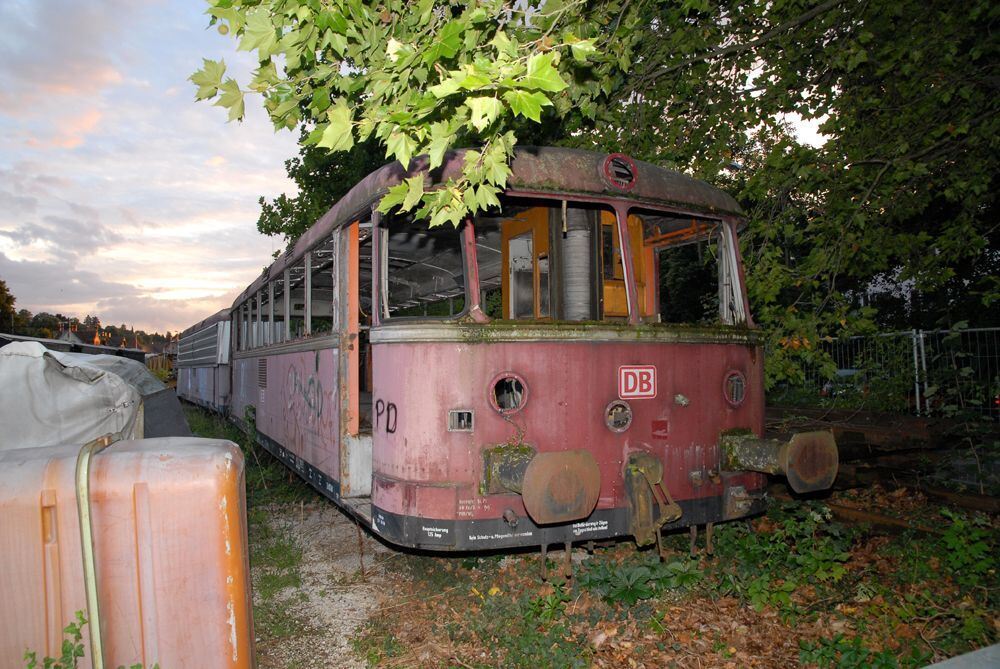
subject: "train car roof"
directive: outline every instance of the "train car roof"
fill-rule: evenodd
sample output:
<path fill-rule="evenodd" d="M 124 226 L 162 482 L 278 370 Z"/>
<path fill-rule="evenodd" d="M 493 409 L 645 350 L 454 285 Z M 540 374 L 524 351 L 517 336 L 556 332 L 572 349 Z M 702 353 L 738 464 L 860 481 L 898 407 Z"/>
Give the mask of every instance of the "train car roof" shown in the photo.
<path fill-rule="evenodd" d="M 231 308 L 227 307 L 191 326 L 180 333 L 179 337 L 184 337 L 199 331 L 218 322 L 228 320 L 230 316 Z"/>
<path fill-rule="evenodd" d="M 505 193 L 510 195 L 581 196 L 592 198 L 625 199 L 655 207 L 677 208 L 683 211 L 716 217 L 744 217 L 741 208 L 731 196 L 709 184 L 678 172 L 616 154 L 567 148 L 522 146 L 516 148 Z M 467 148 L 446 153 L 442 166 L 429 171 L 427 155 L 415 158 L 407 171 L 397 160 L 368 175 L 348 192 L 235 299 L 234 307 L 302 258 L 307 251 L 328 237 L 335 229 L 367 215 L 372 205 L 380 199 L 390 187 L 418 174 L 425 174 L 430 189 L 460 176 Z M 209 325 L 218 314 L 189 329 Z"/>

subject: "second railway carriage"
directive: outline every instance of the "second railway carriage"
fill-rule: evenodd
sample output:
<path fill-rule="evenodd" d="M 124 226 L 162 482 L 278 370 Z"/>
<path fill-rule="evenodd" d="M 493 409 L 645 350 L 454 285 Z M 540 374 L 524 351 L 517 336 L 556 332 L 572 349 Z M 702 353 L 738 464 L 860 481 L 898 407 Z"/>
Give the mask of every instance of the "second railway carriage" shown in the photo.
<path fill-rule="evenodd" d="M 497 549 L 632 536 L 641 544 L 655 542 L 663 529 L 743 517 L 761 510 L 767 473 L 785 473 L 796 490 L 827 488 L 837 471 L 837 448 L 828 434 L 802 434 L 785 444 L 763 439 L 762 352 L 750 317 L 737 238 L 744 219 L 736 202 L 723 192 L 689 177 L 623 156 L 566 149 L 519 147 L 500 208 L 462 223 L 431 228 L 408 215 L 379 215 L 377 205 L 389 187 L 420 173 L 431 188 L 459 175 L 465 152 L 450 153 L 437 171 L 418 158 L 406 171 L 397 162 L 376 171 L 356 186 L 237 298 L 231 310 L 231 393 L 227 408 L 237 420 L 252 422 L 260 442 L 329 497 L 395 544 L 443 551 Z"/>
<path fill-rule="evenodd" d="M 228 413 L 231 374 L 230 369 L 231 338 L 230 331 L 230 309 L 224 309 L 187 329 L 179 335 L 178 349 L 177 394 L 184 399 L 221 413 Z"/>

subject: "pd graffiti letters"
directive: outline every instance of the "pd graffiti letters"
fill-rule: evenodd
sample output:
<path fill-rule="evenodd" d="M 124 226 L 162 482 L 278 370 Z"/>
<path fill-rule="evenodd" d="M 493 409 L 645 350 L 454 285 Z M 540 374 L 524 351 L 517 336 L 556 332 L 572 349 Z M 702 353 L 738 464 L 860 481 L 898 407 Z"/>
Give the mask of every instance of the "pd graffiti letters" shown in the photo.
<path fill-rule="evenodd" d="M 395 433 L 397 425 L 397 408 L 395 404 L 378 399 L 375 404 L 375 417 L 374 426 L 377 431 L 384 421 L 384 430 L 390 434 Z"/>

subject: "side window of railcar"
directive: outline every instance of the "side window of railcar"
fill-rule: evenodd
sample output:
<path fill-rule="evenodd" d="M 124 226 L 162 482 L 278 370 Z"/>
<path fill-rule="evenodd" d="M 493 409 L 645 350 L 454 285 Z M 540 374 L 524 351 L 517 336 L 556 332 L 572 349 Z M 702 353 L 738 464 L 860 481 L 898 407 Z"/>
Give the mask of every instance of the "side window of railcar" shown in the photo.
<path fill-rule="evenodd" d="M 256 326 L 255 326 L 257 315 L 255 300 L 255 295 L 250 295 L 245 302 L 245 325 L 246 329 L 245 342 L 245 349 L 250 350 L 256 346 L 255 335 L 256 337 Z"/>
<path fill-rule="evenodd" d="M 243 306 L 241 303 L 234 311 L 232 315 L 233 324 L 232 326 L 232 330 L 235 343 L 235 348 L 238 352 L 244 350 L 243 334 L 244 332 L 242 315 L 243 311 Z"/>
<path fill-rule="evenodd" d="M 271 306 L 269 293 L 265 284 L 257 293 L 257 302 L 259 306 L 259 315 L 257 339 L 257 346 L 261 347 L 269 345 L 273 342 L 270 337 L 271 333 L 271 323 L 270 314 Z"/>
<path fill-rule="evenodd" d="M 270 342 L 274 343 L 280 343 L 286 340 L 285 333 L 285 312 L 286 308 L 285 299 L 286 294 L 284 278 L 283 274 L 275 279 L 269 284 L 271 293 L 273 297 L 272 303 L 273 307 L 273 318 L 271 324 Z"/>
<path fill-rule="evenodd" d="M 288 317 L 290 339 L 302 338 L 306 333 L 305 320 L 307 296 L 305 283 L 306 283 L 305 258 L 303 258 L 288 268 L 289 313 Z"/>
<path fill-rule="evenodd" d="M 248 303 L 244 302 L 240 307 L 239 312 L 239 326 L 240 332 L 239 343 L 240 341 L 239 350 L 247 350 L 250 348 L 249 335 L 250 337 L 249 322 L 250 307 Z"/>
<path fill-rule="evenodd" d="M 429 228 L 426 222 L 412 221 L 406 216 L 389 217 L 383 225 L 383 273 L 382 298 L 386 317 L 425 317 L 446 318 L 459 315 L 465 311 L 465 283 L 464 260 L 461 241 L 462 228 L 457 229 L 449 224 Z"/>
<path fill-rule="evenodd" d="M 331 333 L 334 328 L 334 313 L 333 309 L 334 299 L 334 254 L 332 238 L 313 249 L 310 254 L 311 288 L 310 303 L 310 335 L 319 336 Z"/>

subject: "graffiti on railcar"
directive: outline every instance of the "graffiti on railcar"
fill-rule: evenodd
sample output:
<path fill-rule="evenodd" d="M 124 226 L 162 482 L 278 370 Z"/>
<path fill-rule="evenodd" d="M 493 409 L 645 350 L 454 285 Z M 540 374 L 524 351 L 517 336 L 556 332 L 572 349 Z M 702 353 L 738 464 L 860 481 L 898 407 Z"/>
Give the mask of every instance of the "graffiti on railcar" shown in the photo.
<path fill-rule="evenodd" d="M 397 407 L 393 402 L 386 402 L 379 398 L 375 403 L 375 417 L 374 426 L 376 430 L 384 427 L 385 433 L 392 434 L 396 432 L 398 412 Z"/>
<path fill-rule="evenodd" d="M 325 395 L 322 383 L 318 373 L 305 374 L 294 364 L 289 367 L 286 383 L 285 394 L 287 401 L 287 409 L 296 415 L 297 419 L 304 419 L 310 423 L 318 422 L 323 415 L 325 403 Z"/>

